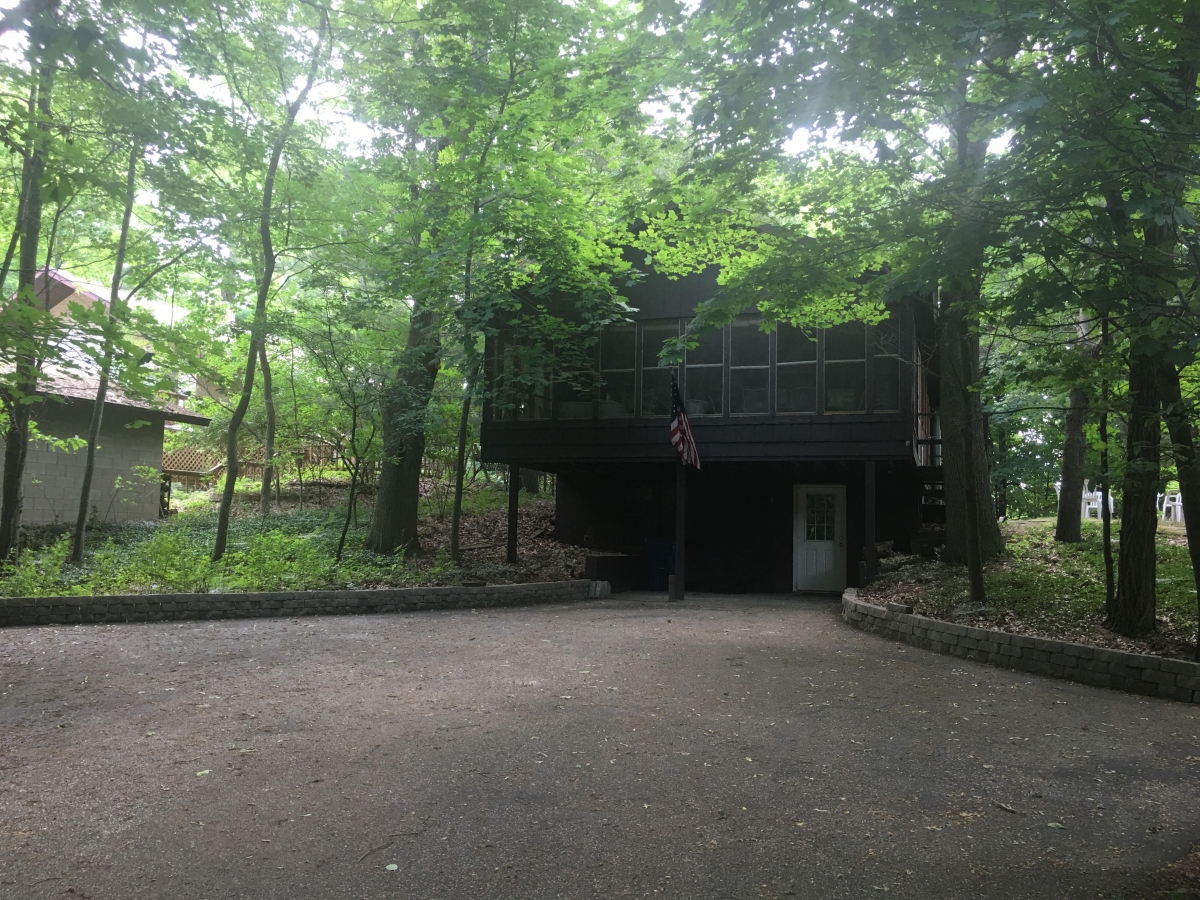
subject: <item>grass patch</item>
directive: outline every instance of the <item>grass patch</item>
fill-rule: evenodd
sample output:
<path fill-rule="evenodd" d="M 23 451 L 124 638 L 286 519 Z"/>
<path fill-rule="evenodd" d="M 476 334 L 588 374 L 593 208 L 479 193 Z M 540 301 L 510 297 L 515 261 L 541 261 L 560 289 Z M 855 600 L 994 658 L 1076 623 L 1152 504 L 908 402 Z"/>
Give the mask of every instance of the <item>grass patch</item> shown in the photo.
<path fill-rule="evenodd" d="M 542 541 L 539 558 L 529 552 L 528 540 L 521 566 L 507 566 L 501 561 L 484 562 L 477 551 L 463 568 L 451 562 L 448 552 L 449 521 L 437 499 L 424 496 L 418 504 L 424 553 L 413 557 L 374 554 L 363 549 L 371 513 L 369 496 L 359 508 L 359 523 L 351 525 L 342 561 L 333 559 L 345 514 L 345 486 L 334 484 L 322 486 L 330 505 L 314 505 L 314 499 L 323 495 L 311 488 L 304 510 L 290 498 L 283 511 L 265 517 L 259 516 L 257 490 L 238 490 L 230 522 L 226 556 L 219 562 L 210 561 L 217 526 L 216 491 L 178 492 L 173 500 L 176 514 L 164 521 L 95 526 L 89 530 L 88 550 L 82 567 L 68 563 L 69 541 L 60 527 L 44 530 L 14 565 L 0 569 L 0 598 L 48 596 L 349 589 L 446 584 L 469 578 L 485 578 L 490 582 L 558 580 L 583 565 L 581 561 L 563 559 Z M 508 493 L 498 485 L 476 484 L 464 491 L 464 546 L 482 542 L 470 528 L 487 527 L 487 546 L 498 545 L 494 535 L 502 529 Z M 520 494 L 525 537 L 539 537 L 534 519 L 548 516 L 546 498 Z"/>
<path fill-rule="evenodd" d="M 865 601 L 882 603 L 893 599 L 914 604 L 919 614 L 1013 632 L 1076 641 L 1089 644 L 1192 658 L 1196 629 L 1196 593 L 1183 528 L 1162 522 L 1157 536 L 1158 633 L 1141 640 L 1130 640 L 1103 629 L 1105 591 L 1101 531 L 1098 523 L 1084 522 L 1082 544 L 1063 544 L 1053 540 L 1054 520 L 1040 519 L 1005 523 L 1005 553 L 984 568 L 988 607 L 980 612 L 966 609 L 969 593 L 965 567 L 921 562 L 882 576 L 861 593 Z"/>

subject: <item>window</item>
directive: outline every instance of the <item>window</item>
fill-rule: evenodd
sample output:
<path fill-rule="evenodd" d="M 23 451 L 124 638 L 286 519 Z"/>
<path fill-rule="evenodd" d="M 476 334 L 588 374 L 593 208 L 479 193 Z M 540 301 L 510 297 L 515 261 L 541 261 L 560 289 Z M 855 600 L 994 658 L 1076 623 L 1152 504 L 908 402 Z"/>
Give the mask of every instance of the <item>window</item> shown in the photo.
<path fill-rule="evenodd" d="M 817 346 L 816 341 L 799 329 L 787 324 L 781 324 L 777 331 L 777 371 L 776 408 L 779 413 L 816 413 L 817 388 L 816 384 Z"/>
<path fill-rule="evenodd" d="M 689 416 L 722 415 L 723 408 L 724 329 L 720 328 L 700 334 L 697 346 L 686 353 L 685 398 L 686 409 Z"/>
<path fill-rule="evenodd" d="M 806 493 L 805 523 L 805 541 L 832 541 L 836 539 L 836 495 L 825 493 Z"/>
<path fill-rule="evenodd" d="M 493 419 L 497 421 L 512 421 L 516 419 L 519 402 L 516 383 L 516 357 L 515 332 L 509 328 L 499 332 L 492 343 L 492 353 L 489 363 L 493 393 L 491 405 Z"/>
<path fill-rule="evenodd" d="M 658 366 L 658 355 L 662 350 L 665 341 L 678 336 L 678 321 L 673 319 L 645 322 L 642 326 L 642 350 L 641 359 L 642 391 L 641 414 L 645 416 L 669 416 L 671 408 L 671 379 L 672 369 Z"/>
<path fill-rule="evenodd" d="M 898 322 L 892 317 L 874 327 L 873 392 L 873 408 L 877 411 L 900 411 L 899 369 L 900 359 L 900 336 Z"/>
<path fill-rule="evenodd" d="M 595 369 L 595 348 L 579 349 L 571 348 L 571 353 L 564 352 L 565 348 L 560 347 L 558 374 L 553 387 L 555 414 L 559 419 L 589 419 L 593 417 L 597 395 L 597 375 Z"/>
<path fill-rule="evenodd" d="M 732 324 L 730 342 L 730 412 L 734 414 L 769 414 L 769 334 L 761 330 L 758 319 L 739 319 Z"/>
<path fill-rule="evenodd" d="M 825 363 L 824 367 L 825 383 L 825 412 L 856 412 L 865 410 L 866 388 L 866 348 L 865 329 L 862 323 L 851 322 L 826 330 L 824 334 L 825 346 Z"/>
<path fill-rule="evenodd" d="M 493 345 L 495 349 L 491 365 L 494 392 L 492 401 L 493 419 L 500 421 L 547 419 L 550 412 L 549 355 L 546 348 L 526 343 L 513 329 L 503 329 L 497 336 Z"/>
<path fill-rule="evenodd" d="M 600 368 L 601 380 L 598 409 L 600 418 L 632 417 L 636 413 L 635 396 L 635 379 L 636 359 L 635 350 L 636 326 L 632 325 L 607 326 L 602 331 L 600 343 Z"/>

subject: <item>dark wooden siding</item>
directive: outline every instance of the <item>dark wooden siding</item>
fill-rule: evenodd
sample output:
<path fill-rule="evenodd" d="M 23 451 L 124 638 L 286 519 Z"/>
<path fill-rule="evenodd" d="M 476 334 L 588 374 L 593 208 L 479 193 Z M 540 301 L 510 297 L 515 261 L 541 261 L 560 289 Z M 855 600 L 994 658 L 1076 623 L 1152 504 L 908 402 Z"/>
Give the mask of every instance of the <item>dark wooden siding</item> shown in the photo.
<path fill-rule="evenodd" d="M 716 461 L 877 459 L 881 460 L 911 460 L 911 422 L 902 414 L 832 415 L 788 418 L 774 417 L 727 417 L 708 421 L 699 417 L 691 421 L 703 462 Z M 508 462 L 555 472 L 561 464 L 626 460 L 671 461 L 677 457 L 669 441 L 668 419 L 643 420 L 483 422 L 481 441 L 484 462 Z"/>

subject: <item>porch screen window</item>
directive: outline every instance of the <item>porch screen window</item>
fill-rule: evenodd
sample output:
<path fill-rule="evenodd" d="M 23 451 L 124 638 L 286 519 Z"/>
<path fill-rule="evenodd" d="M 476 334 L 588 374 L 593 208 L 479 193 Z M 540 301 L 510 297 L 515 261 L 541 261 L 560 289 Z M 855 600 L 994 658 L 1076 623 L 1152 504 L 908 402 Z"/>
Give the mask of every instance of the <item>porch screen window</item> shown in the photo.
<path fill-rule="evenodd" d="M 516 330 L 506 329 L 501 331 L 492 342 L 492 358 L 487 361 L 492 380 L 492 418 L 499 422 L 509 422 L 517 418 L 517 407 L 520 402 L 517 392 Z"/>
<path fill-rule="evenodd" d="M 777 369 L 776 408 L 779 413 L 816 413 L 817 381 L 816 377 L 817 355 L 817 342 L 800 329 L 787 324 L 780 324 L 777 330 Z"/>
<path fill-rule="evenodd" d="M 722 415 L 723 409 L 724 328 L 707 332 L 700 336 L 696 349 L 687 351 L 684 396 L 688 415 Z"/>
<path fill-rule="evenodd" d="M 865 329 L 862 323 L 852 322 L 837 326 L 825 331 L 825 411 L 830 412 L 856 412 L 865 410 L 866 388 L 866 344 Z"/>
<path fill-rule="evenodd" d="M 759 320 L 735 320 L 731 328 L 730 353 L 730 412 L 734 414 L 769 414 L 769 334 L 760 330 Z"/>
<path fill-rule="evenodd" d="M 524 341 L 515 330 L 506 329 L 499 332 L 494 343 L 495 354 L 491 364 L 494 396 L 492 404 L 494 419 L 501 421 L 544 419 L 549 417 L 550 383 L 549 385 L 547 350 Z"/>
<path fill-rule="evenodd" d="M 658 355 L 663 348 L 664 340 L 678 336 L 678 324 L 676 319 L 645 322 L 642 326 L 642 342 L 641 359 L 642 391 L 641 414 L 645 416 L 669 416 L 671 408 L 671 369 L 658 366 Z"/>
<path fill-rule="evenodd" d="M 635 346 L 636 330 L 634 325 L 606 326 L 602 332 L 600 342 L 600 367 L 601 383 L 599 393 L 599 418 L 631 417 L 636 413 L 635 396 L 635 384 L 636 366 Z"/>
<path fill-rule="evenodd" d="M 876 411 L 900 411 L 899 367 L 900 359 L 900 338 L 898 324 L 895 319 L 888 319 L 874 327 L 873 392 L 873 406 Z"/>
<path fill-rule="evenodd" d="M 553 387 L 553 396 L 556 416 L 560 419 L 591 419 L 597 394 L 594 347 L 585 350 L 560 348 L 558 363 L 558 374 Z"/>

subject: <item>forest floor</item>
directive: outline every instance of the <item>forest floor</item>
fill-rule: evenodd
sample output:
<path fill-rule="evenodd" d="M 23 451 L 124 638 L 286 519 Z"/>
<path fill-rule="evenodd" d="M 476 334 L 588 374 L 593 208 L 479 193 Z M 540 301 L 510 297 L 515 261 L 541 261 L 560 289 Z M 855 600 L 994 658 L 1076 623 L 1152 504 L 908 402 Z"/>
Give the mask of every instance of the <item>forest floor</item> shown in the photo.
<path fill-rule="evenodd" d="M 472 581 L 500 584 L 558 581 L 583 576 L 584 550 L 554 540 L 554 497 L 521 493 L 518 522 L 518 563 L 506 563 L 507 491 L 497 484 L 473 484 L 465 495 L 461 537 L 462 563 L 450 560 L 450 520 L 447 500 L 434 489 L 420 500 L 420 552 L 379 556 L 364 549 L 372 497 L 363 497 L 357 520 L 351 522 L 341 560 L 335 558 L 346 510 L 346 485 L 335 482 L 308 484 L 302 506 L 297 491 L 285 488 L 277 510 L 265 518 L 259 514 L 257 491 L 238 492 L 231 518 L 227 554 L 219 564 L 209 561 L 216 530 L 216 493 L 208 490 L 175 494 L 172 517 L 159 522 L 136 522 L 90 528 L 84 566 L 75 568 L 66 561 L 66 526 L 28 529 L 28 545 L 17 567 L 0 572 L 0 597 L 93 594 L 349 589 L 459 584 Z"/>
<path fill-rule="evenodd" d="M 984 568 L 988 605 L 982 609 L 969 607 L 966 568 L 908 556 L 883 561 L 889 570 L 859 594 L 864 601 L 883 605 L 890 601 L 910 603 L 917 614 L 1018 634 L 1071 641 L 1088 645 L 1193 660 L 1197 622 L 1197 600 L 1183 525 L 1159 522 L 1157 563 L 1158 601 L 1157 633 L 1141 639 L 1129 639 L 1103 628 L 1105 583 L 1100 527 L 1094 523 L 1084 523 L 1082 544 L 1064 544 L 1053 540 L 1054 521 L 1050 519 L 1012 521 L 1003 525 L 1007 545 L 1003 554 Z"/>

